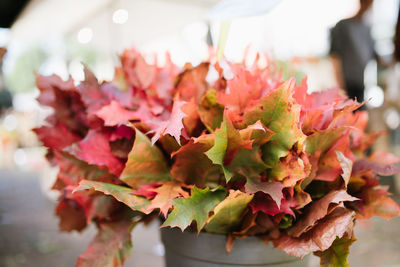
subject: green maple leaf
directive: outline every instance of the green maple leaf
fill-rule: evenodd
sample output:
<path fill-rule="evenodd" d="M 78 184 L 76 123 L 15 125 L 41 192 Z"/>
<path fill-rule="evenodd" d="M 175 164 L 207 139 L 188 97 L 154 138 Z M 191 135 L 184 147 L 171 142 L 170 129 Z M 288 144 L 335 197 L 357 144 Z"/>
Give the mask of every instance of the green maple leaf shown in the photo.
<path fill-rule="evenodd" d="M 213 147 L 205 153 L 210 160 L 215 164 L 220 165 L 224 173 L 227 182 L 232 178 L 233 174 L 226 168 L 225 164 L 231 162 L 239 149 L 243 148 L 247 148 L 251 149 L 251 140 L 244 140 L 241 136 L 239 130 L 235 129 L 231 121 L 226 117 L 225 117 L 219 129 L 215 131 L 215 139 Z"/>
<path fill-rule="evenodd" d="M 346 237 L 341 237 L 343 238 L 338 238 L 335 240 L 330 248 L 324 251 L 315 253 L 321 258 L 321 263 L 320 261 L 321 266 L 326 267 L 348 267 L 350 266 L 347 260 L 347 258 L 349 254 L 349 248 L 353 242 L 357 240 L 353 237 L 350 238 Z"/>
<path fill-rule="evenodd" d="M 199 233 L 204 226 L 209 217 L 209 213 L 224 199 L 226 194 L 224 189 L 222 187 L 218 187 L 212 191 L 208 187 L 204 189 L 200 189 L 194 186 L 191 191 L 191 196 L 188 198 L 179 198 L 170 201 L 173 203 L 174 209 L 168 216 L 162 227 L 170 226 L 171 227 L 179 227 L 183 232 L 194 220 L 197 224 L 197 229 Z"/>
<path fill-rule="evenodd" d="M 126 163 L 125 168 L 121 174 L 120 179 L 129 185 L 134 188 L 140 185 L 163 181 L 171 180 L 168 166 L 162 153 L 158 147 L 152 145 L 150 140 L 142 133 L 138 130 L 136 130 L 136 135 L 134 144 L 132 149 L 128 156 L 128 159 Z"/>
<path fill-rule="evenodd" d="M 244 125 L 250 125 L 260 120 L 264 126 L 275 133 L 271 138 L 271 140 L 263 146 L 263 160 L 272 168 L 278 164 L 280 158 L 286 156 L 296 142 L 303 143 L 305 136 L 299 127 L 300 111 L 300 106 L 295 103 L 292 97 L 294 81 L 289 81 L 261 99 L 261 103 L 244 114 L 243 121 Z"/>
<path fill-rule="evenodd" d="M 214 210 L 214 214 L 209 219 L 205 227 L 206 231 L 212 233 L 225 234 L 235 229 L 241 221 L 243 213 L 247 207 L 249 202 L 253 199 L 253 195 L 246 194 L 240 191 L 236 191 L 232 190 L 227 198 L 217 205 Z"/>
<path fill-rule="evenodd" d="M 122 266 L 125 260 L 130 256 L 132 247 L 131 236 L 131 232 L 135 225 L 136 224 L 129 221 L 121 221 L 117 222 L 103 222 L 99 224 L 99 229 L 97 234 L 91 242 L 86 250 L 78 259 L 76 266 L 79 267 L 109 267 Z"/>
<path fill-rule="evenodd" d="M 79 184 L 79 186 L 75 188 L 74 192 L 81 190 L 93 189 L 93 190 L 101 192 L 107 195 L 111 195 L 117 200 L 123 203 L 129 207 L 133 210 L 142 211 L 140 212 L 148 213 L 147 207 L 151 204 L 146 198 L 133 195 L 132 193 L 132 189 L 127 187 L 106 183 L 86 180 L 82 180 Z"/>

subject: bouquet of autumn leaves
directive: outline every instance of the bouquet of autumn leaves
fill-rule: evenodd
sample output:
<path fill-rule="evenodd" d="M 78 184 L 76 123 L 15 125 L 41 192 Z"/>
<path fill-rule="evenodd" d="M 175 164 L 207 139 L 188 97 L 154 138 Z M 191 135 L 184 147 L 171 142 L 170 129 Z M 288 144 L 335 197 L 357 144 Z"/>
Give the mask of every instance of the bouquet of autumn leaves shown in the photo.
<path fill-rule="evenodd" d="M 40 91 L 39 102 L 54 109 L 45 126 L 34 130 L 48 150 L 47 157 L 51 163 L 60 167 L 54 188 L 61 192 L 56 212 L 60 219 L 60 227 L 63 231 L 82 230 L 91 222 L 96 224 L 98 232 L 86 251 L 79 257 L 77 266 L 118 266 L 129 256 L 131 246 L 131 231 L 135 224 L 160 218 L 164 227 L 178 227 L 183 231 L 207 232 L 227 235 L 227 251 L 231 250 L 234 239 L 255 235 L 294 256 L 302 257 L 312 252 L 320 256 L 322 265 L 346 266 L 349 246 L 355 239 L 352 231 L 356 219 L 365 219 L 374 216 L 389 218 L 400 215 L 400 209 L 388 195 L 387 188 L 379 185 L 378 175 L 392 175 L 399 170 L 394 166 L 400 159 L 384 152 L 376 152 L 367 156 L 368 150 L 380 133 L 365 131 L 368 118 L 367 112 L 357 110 L 362 104 L 347 98 L 335 89 L 308 94 L 306 78 L 299 85 L 293 80 L 283 81 L 274 63 L 268 60 L 266 67 L 260 67 L 258 59 L 252 65 L 227 63 L 222 67 L 212 59 L 194 67 L 188 64 L 181 70 L 167 58 L 165 65 L 148 64 L 140 53 L 132 49 L 123 53 L 113 81 L 100 83 L 89 70 L 85 68 L 85 80 L 76 87 L 72 80 L 64 81 L 56 76 L 37 76 L 37 86 Z"/>

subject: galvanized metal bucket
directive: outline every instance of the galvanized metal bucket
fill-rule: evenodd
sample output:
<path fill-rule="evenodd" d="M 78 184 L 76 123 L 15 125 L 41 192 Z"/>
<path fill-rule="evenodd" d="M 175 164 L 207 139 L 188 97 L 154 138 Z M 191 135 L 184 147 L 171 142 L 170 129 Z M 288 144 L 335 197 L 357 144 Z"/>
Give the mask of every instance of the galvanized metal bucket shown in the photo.
<path fill-rule="evenodd" d="M 161 238 L 165 248 L 165 252 L 166 267 L 203 267 L 254 266 L 261 267 L 266 266 L 270 267 L 274 266 L 279 267 L 304 267 L 309 266 L 309 260 L 307 256 L 302 260 L 296 257 L 291 256 L 282 251 L 276 249 L 271 245 L 267 245 L 257 237 L 251 237 L 235 241 L 231 254 L 227 254 L 225 250 L 226 236 L 217 234 L 203 233 L 183 232 L 176 228 L 161 228 Z"/>

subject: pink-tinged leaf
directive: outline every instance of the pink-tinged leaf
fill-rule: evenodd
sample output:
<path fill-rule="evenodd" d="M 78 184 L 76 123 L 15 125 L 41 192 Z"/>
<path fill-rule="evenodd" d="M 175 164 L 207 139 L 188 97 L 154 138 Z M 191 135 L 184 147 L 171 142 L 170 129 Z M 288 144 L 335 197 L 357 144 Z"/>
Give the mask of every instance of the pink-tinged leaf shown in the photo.
<path fill-rule="evenodd" d="M 298 220 L 294 226 L 288 230 L 288 234 L 295 237 L 298 237 L 304 233 L 311 229 L 316 225 L 319 220 L 323 218 L 330 213 L 342 203 L 346 201 L 356 201 L 360 199 L 350 196 L 344 189 L 339 191 L 332 191 L 320 199 L 313 202 L 309 208 L 307 209 L 306 214 L 302 216 L 302 218 Z"/>
<path fill-rule="evenodd" d="M 93 114 L 104 106 L 109 104 L 110 100 L 108 96 L 102 91 L 98 81 L 94 74 L 87 68 L 85 66 L 84 70 L 85 78 L 82 82 L 77 88 L 80 94 L 89 114 Z"/>
<path fill-rule="evenodd" d="M 72 131 L 76 133 L 85 133 L 88 124 L 86 116 L 86 109 L 79 93 L 74 86 L 72 79 L 65 82 L 59 77 L 55 75 L 49 76 L 42 76 L 38 75 L 36 80 L 36 84 L 40 92 L 38 99 L 39 103 L 53 108 L 54 112 L 52 116 L 48 117 L 47 121 L 54 125 L 58 120 L 64 124 Z"/>
<path fill-rule="evenodd" d="M 160 126 L 155 130 L 155 134 L 152 138 L 152 144 L 153 144 L 162 136 L 168 134 L 174 137 L 176 141 L 180 144 L 180 139 L 182 130 L 184 127 L 183 123 L 183 119 L 188 115 L 183 112 L 182 107 L 187 103 L 184 101 L 180 101 L 176 100 L 173 105 L 172 111 L 170 117 L 167 121 L 162 122 Z"/>
<path fill-rule="evenodd" d="M 281 205 L 281 201 L 283 198 L 283 184 L 280 182 L 266 182 L 258 181 L 255 179 L 247 179 L 247 182 L 245 186 L 246 193 L 251 194 L 253 194 L 257 192 L 262 192 L 269 195 L 276 203 L 278 207 L 279 210 Z"/>
<path fill-rule="evenodd" d="M 144 59 L 137 50 L 133 49 L 126 50 L 122 53 L 121 58 L 122 69 L 125 75 L 125 79 L 128 84 L 137 88 L 147 88 L 150 84 L 155 74 L 155 67 L 148 65 Z"/>
<path fill-rule="evenodd" d="M 117 177 L 93 165 L 90 165 L 85 162 L 78 159 L 64 152 L 54 151 L 55 160 L 59 168 L 59 171 L 57 177 L 65 186 L 77 186 L 82 179 L 112 183 Z"/>
<path fill-rule="evenodd" d="M 130 139 L 135 135 L 135 131 L 130 127 L 123 125 L 122 125 L 118 127 L 114 127 L 110 128 L 110 140 L 111 142 L 114 141 L 121 139 Z"/>
<path fill-rule="evenodd" d="M 234 75 L 233 79 L 227 80 L 227 85 L 226 92 L 218 92 L 218 103 L 225 106 L 227 110 L 228 117 L 234 121 L 240 121 L 241 115 L 251 103 L 252 99 L 253 100 L 259 99 L 261 95 L 261 84 L 259 81 L 259 77 L 252 74 L 243 67 L 243 66 L 231 64 L 231 70 Z"/>
<path fill-rule="evenodd" d="M 136 113 L 132 111 L 128 110 L 124 108 L 116 101 L 111 101 L 111 103 L 103 107 L 95 113 L 98 117 L 104 120 L 104 125 L 107 126 L 117 126 L 121 125 L 126 124 L 128 123 L 130 119 L 136 118 Z"/>
<path fill-rule="evenodd" d="M 38 75 L 36 78 L 36 85 L 40 91 L 40 94 L 38 98 L 39 103 L 43 105 L 49 106 L 55 108 L 57 107 L 57 101 L 62 99 L 58 99 L 62 91 L 65 95 L 70 94 L 71 98 L 73 96 L 78 97 L 72 78 L 67 81 L 63 81 L 60 77 L 56 75 L 46 76 Z"/>
<path fill-rule="evenodd" d="M 185 101 L 189 101 L 194 98 L 197 104 L 206 92 L 208 86 L 206 81 L 206 77 L 208 73 L 209 67 L 209 63 L 202 63 L 194 68 L 190 67 L 178 76 L 178 79 L 176 87 L 177 88 L 177 92 L 180 98 Z"/>
<path fill-rule="evenodd" d="M 390 219 L 397 216 L 400 216 L 400 209 L 397 203 L 392 199 L 388 195 L 387 188 L 379 186 L 374 186 L 376 187 L 366 188 L 363 192 L 361 196 L 360 194 L 360 198 L 363 201 L 361 210 L 361 214 L 358 214 L 358 217 L 364 219 L 368 219 L 374 216 L 384 217 L 382 218 Z"/>
<path fill-rule="evenodd" d="M 135 66 L 134 70 L 137 78 L 137 85 L 135 86 L 142 88 L 148 88 L 154 79 L 155 77 L 156 71 L 156 67 L 152 65 L 147 64 L 143 56 L 139 55 L 138 55 L 135 62 Z"/>
<path fill-rule="evenodd" d="M 357 160 L 354 164 L 353 171 L 353 175 L 359 174 L 365 172 L 371 171 L 376 174 L 384 176 L 389 176 L 397 174 L 400 172 L 400 170 L 395 164 L 400 162 L 400 158 L 397 157 L 389 153 L 383 152 L 374 152 L 369 158 L 365 159 L 365 158 Z"/>
<path fill-rule="evenodd" d="M 136 135 L 134 144 L 132 149 L 128 156 L 128 159 L 125 165 L 125 168 L 119 178 L 133 188 L 136 188 L 141 185 L 167 181 L 171 179 L 171 175 L 169 173 L 169 169 L 165 158 L 161 151 L 157 146 L 153 146 L 147 136 L 146 136 L 138 130 L 136 130 Z"/>
<path fill-rule="evenodd" d="M 67 152 L 81 160 L 82 160 L 90 164 L 101 166 L 106 166 L 110 172 L 118 176 L 121 172 L 123 168 L 123 163 L 115 156 L 111 152 L 109 141 L 107 137 L 101 133 L 94 130 L 90 130 L 86 136 L 82 141 L 64 149 Z"/>
<path fill-rule="evenodd" d="M 294 212 L 293 212 L 292 208 L 296 207 L 298 204 L 297 200 L 291 197 L 287 198 L 284 196 L 281 200 L 281 204 L 279 208 L 277 204 L 269 195 L 259 192 L 258 192 L 250 203 L 249 205 L 252 209 L 253 213 L 260 211 L 272 216 L 274 216 L 281 213 L 290 215 L 295 216 Z"/>
<path fill-rule="evenodd" d="M 152 190 L 160 186 L 160 184 L 154 183 L 156 184 L 151 184 L 143 185 L 139 186 L 137 190 L 133 190 L 131 193 L 137 196 L 142 196 L 148 199 L 152 199 L 153 198 L 158 194 Z"/>
<path fill-rule="evenodd" d="M 354 225 L 355 213 L 339 206 L 330 214 L 319 221 L 315 227 L 298 238 L 292 237 L 285 235 L 274 241 L 274 246 L 279 249 L 283 250 L 292 256 L 303 257 L 313 252 L 320 251 L 324 251 L 329 248 L 336 239 L 342 237 L 346 234 L 351 234 Z"/>
<path fill-rule="evenodd" d="M 378 175 L 385 176 L 389 176 L 394 175 L 400 173 L 400 169 L 394 165 L 384 165 L 377 162 L 374 162 L 367 159 L 359 159 L 354 163 L 353 170 L 353 175 L 359 174 L 365 172 L 371 171 L 376 174 Z"/>
<path fill-rule="evenodd" d="M 130 255 L 132 247 L 131 236 L 131 232 L 135 224 L 129 221 L 118 221 L 116 222 L 101 222 L 99 225 L 97 234 L 91 242 L 85 252 L 81 254 L 77 261 L 76 267 L 114 267 L 121 266 Z"/>
<path fill-rule="evenodd" d="M 378 151 L 380 152 L 374 152 L 368 159 L 374 162 L 377 162 L 381 164 L 393 164 L 398 163 L 400 162 L 400 158 L 394 155 L 383 151 Z"/>
<path fill-rule="evenodd" d="M 64 123 L 57 121 L 55 125 L 47 126 L 43 126 L 39 128 L 33 129 L 33 130 L 37 135 L 39 139 L 43 144 L 45 146 L 49 148 L 57 150 L 61 150 L 66 147 L 80 140 L 81 138 L 80 136 L 70 131 Z"/>
<path fill-rule="evenodd" d="M 155 88 L 157 95 L 158 98 L 163 99 L 168 99 L 172 98 L 172 94 L 173 92 L 175 79 L 178 74 L 181 70 L 172 62 L 170 54 L 167 52 L 165 56 L 165 63 L 163 67 L 158 67 L 157 69 L 155 78 L 151 86 Z"/>
<path fill-rule="evenodd" d="M 303 106 L 301 107 L 308 108 L 306 107 L 311 108 L 314 102 L 314 95 L 310 94 L 308 94 L 308 88 L 307 77 L 306 77 L 302 79 L 300 86 L 298 86 L 296 85 L 294 90 L 293 97 L 296 101 L 299 104 Z"/>
<path fill-rule="evenodd" d="M 149 211 L 153 211 L 155 209 L 159 209 L 161 214 L 166 218 L 169 210 L 173 207 L 172 200 L 181 197 L 188 198 L 190 194 L 183 190 L 182 184 L 174 181 L 170 181 L 162 184 L 162 185 L 156 188 L 150 189 L 155 195 L 154 199 L 150 201 L 150 205 L 148 208 Z"/>

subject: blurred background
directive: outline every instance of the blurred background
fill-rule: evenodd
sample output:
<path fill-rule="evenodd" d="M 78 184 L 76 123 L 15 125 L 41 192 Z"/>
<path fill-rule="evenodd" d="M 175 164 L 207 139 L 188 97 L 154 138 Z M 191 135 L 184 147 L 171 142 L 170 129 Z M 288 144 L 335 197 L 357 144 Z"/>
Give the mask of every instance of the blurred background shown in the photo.
<path fill-rule="evenodd" d="M 234 61 L 241 61 L 246 50 L 250 59 L 258 52 L 266 52 L 280 64 L 284 77 L 295 76 L 300 79 L 307 73 L 310 92 L 339 86 L 346 87 L 347 83 L 343 80 L 344 60 L 340 61 L 341 49 L 333 49 L 334 40 L 331 31 L 340 20 L 354 17 L 368 29 L 368 34 L 360 35 L 354 28 L 351 33 L 358 36 L 352 45 L 365 43 L 363 38 L 370 37 L 373 50 L 370 58 L 364 54 L 362 66 L 364 99 L 368 101 L 367 106 L 371 119 L 369 128 L 375 130 L 385 130 L 389 133 L 377 142 L 375 150 L 388 150 L 400 156 L 400 64 L 400 56 L 396 56 L 396 27 L 399 11 L 399 0 L 376 0 L 366 12 L 360 14 L 360 0 L 288 0 L 276 1 L 276 6 L 267 12 L 250 12 L 244 16 L 234 16 L 242 10 L 241 6 L 231 9 L 228 18 L 224 17 L 226 11 L 218 7 L 219 0 L 0 0 L 0 227 L 0 266 L 74 266 L 75 260 L 94 236 L 94 229 L 90 228 L 82 233 L 67 234 L 58 232 L 58 222 L 52 211 L 57 194 L 49 189 L 58 171 L 47 164 L 44 158 L 44 152 L 31 129 L 40 125 L 51 110 L 40 108 L 36 100 L 39 91 L 35 88 L 35 74 L 57 74 L 66 80 L 70 74 L 77 84 L 83 79 L 83 65 L 87 65 L 101 81 L 113 79 L 115 65 L 119 64 L 118 56 L 124 48 L 134 47 L 146 54 L 146 60 L 153 61 L 157 54 L 162 65 L 164 51 L 169 51 L 174 62 L 182 67 L 186 61 L 196 65 L 208 57 L 209 45 L 217 46 L 222 20 L 228 19 L 231 23 L 224 52 L 227 59 Z M 376 218 L 366 225 L 358 225 L 356 235 L 360 241 L 351 248 L 350 266 L 400 266 L 400 219 L 388 222 Z M 134 252 L 126 266 L 163 266 L 163 248 L 160 243 L 156 224 L 147 228 L 137 227 L 134 231 Z M 397 199 L 400 192 L 400 178 L 388 177 L 383 180 Z M 227 0 L 233 6 L 247 1 Z"/>

